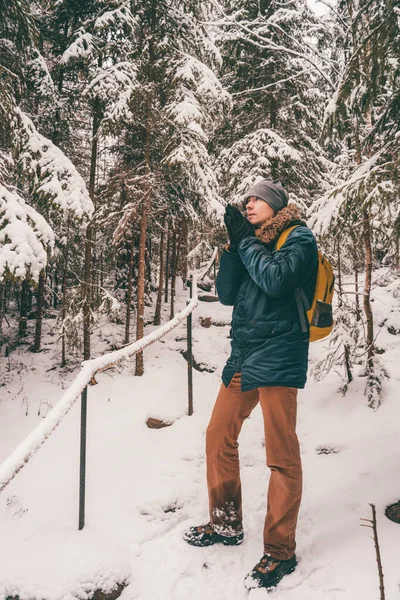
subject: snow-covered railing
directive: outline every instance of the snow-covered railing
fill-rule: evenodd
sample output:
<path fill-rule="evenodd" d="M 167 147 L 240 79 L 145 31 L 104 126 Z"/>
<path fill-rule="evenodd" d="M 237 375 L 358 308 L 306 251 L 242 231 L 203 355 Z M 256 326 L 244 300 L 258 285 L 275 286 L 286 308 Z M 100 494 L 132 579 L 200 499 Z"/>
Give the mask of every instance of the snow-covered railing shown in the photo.
<path fill-rule="evenodd" d="M 186 319 L 188 332 L 188 352 L 189 414 L 193 413 L 192 380 L 191 317 L 194 309 L 198 305 L 196 275 L 193 275 L 190 290 L 190 298 L 186 307 L 171 320 L 143 338 L 123 348 L 84 362 L 81 369 L 58 403 L 48 414 L 42 422 L 38 425 L 0 466 L 0 492 L 9 484 L 16 475 L 30 460 L 49 437 L 72 407 L 80 394 L 82 399 L 81 412 L 81 459 L 79 529 L 83 529 L 84 521 L 85 477 L 86 455 L 86 416 L 87 386 L 98 371 L 115 364 L 136 354 L 163 337 Z"/>

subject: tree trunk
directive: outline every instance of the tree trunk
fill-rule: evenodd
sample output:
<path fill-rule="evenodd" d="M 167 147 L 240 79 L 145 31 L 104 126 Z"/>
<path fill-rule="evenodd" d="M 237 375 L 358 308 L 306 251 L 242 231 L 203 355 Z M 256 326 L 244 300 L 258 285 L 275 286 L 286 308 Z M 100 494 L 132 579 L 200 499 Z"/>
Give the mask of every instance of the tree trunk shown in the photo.
<path fill-rule="evenodd" d="M 85 249 L 84 278 L 83 291 L 84 298 L 83 301 L 83 348 L 84 360 L 89 360 L 91 355 L 91 290 L 91 266 L 92 244 L 92 228 L 90 223 L 86 228 Z"/>
<path fill-rule="evenodd" d="M 63 269 L 62 292 L 62 305 L 61 320 L 62 318 L 61 334 L 62 350 L 61 367 L 64 367 L 66 364 L 66 343 L 65 326 L 65 322 L 67 310 L 67 283 L 68 269 L 69 247 L 70 221 L 68 217 L 66 235 L 66 242 L 63 249 Z"/>
<path fill-rule="evenodd" d="M 138 340 L 143 338 L 144 332 L 144 319 L 145 297 L 145 241 L 147 230 L 148 215 L 151 202 L 150 193 L 150 189 L 147 189 L 144 200 L 143 199 L 142 210 L 140 231 L 139 246 L 138 269 L 137 292 L 137 318 L 136 339 Z M 140 376 L 144 375 L 144 368 L 143 351 L 136 353 L 136 364 L 135 375 Z"/>
<path fill-rule="evenodd" d="M 52 142 L 59 147 L 61 140 L 61 134 L 60 130 L 61 114 L 60 107 L 59 103 L 56 107 L 55 116 L 51 138 Z M 59 73 L 58 85 L 58 89 L 59 97 L 62 97 L 63 86 L 64 80 L 64 68 L 61 67 Z M 67 19 L 64 24 L 64 39 L 68 39 L 69 20 Z"/>
<path fill-rule="evenodd" d="M 55 310 L 58 306 L 59 301 L 58 296 L 58 285 L 59 283 L 58 278 L 58 274 L 57 269 L 54 269 L 53 283 L 52 292 L 53 303 L 53 307 Z"/>
<path fill-rule="evenodd" d="M 145 263 L 146 241 L 148 217 L 152 201 L 152 195 L 151 184 L 149 179 L 150 173 L 150 155 L 151 133 L 151 114 L 152 104 L 151 97 L 148 97 L 146 128 L 145 157 L 145 171 L 146 179 L 145 184 L 147 188 L 145 192 L 142 204 L 139 245 L 138 268 L 137 293 L 137 319 L 136 340 L 142 339 L 144 334 L 144 319 L 145 297 Z M 135 375 L 140 376 L 144 375 L 144 368 L 143 351 L 136 353 L 136 364 Z"/>
<path fill-rule="evenodd" d="M 103 252 L 101 252 L 100 257 L 100 284 L 102 290 L 104 287 L 104 256 Z"/>
<path fill-rule="evenodd" d="M 180 231 L 181 233 L 180 238 L 181 242 L 180 246 L 181 250 L 180 266 L 182 270 L 182 278 L 185 285 L 188 278 L 188 228 L 187 219 L 182 220 Z"/>
<path fill-rule="evenodd" d="M 25 336 L 27 332 L 27 319 L 29 300 L 29 285 L 26 279 L 23 279 L 21 290 L 20 307 L 19 329 L 18 332 L 19 336 Z"/>
<path fill-rule="evenodd" d="M 174 303 L 176 292 L 176 279 L 178 268 L 179 259 L 181 243 L 181 237 L 176 235 L 176 230 L 174 230 L 173 237 L 173 248 L 171 262 L 171 306 L 170 319 L 174 318 Z"/>
<path fill-rule="evenodd" d="M 168 224 L 167 231 L 167 245 L 165 263 L 165 288 L 164 302 L 167 303 L 168 301 L 169 278 L 170 274 L 169 269 L 170 271 L 170 228 Z"/>
<path fill-rule="evenodd" d="M 342 304 L 342 297 L 343 293 L 342 284 L 341 261 L 340 246 L 340 236 L 338 236 L 336 240 L 337 248 L 337 267 L 338 279 L 339 301 L 339 306 L 343 305 Z"/>
<path fill-rule="evenodd" d="M 355 292 L 356 314 L 356 320 L 360 321 L 361 317 L 361 313 L 359 295 L 359 261 L 357 245 L 357 240 L 353 232 L 350 233 L 352 242 L 351 255 L 353 267 L 355 278 Z"/>
<path fill-rule="evenodd" d="M 0 344 L 1 346 L 3 336 L 2 329 L 3 321 L 5 314 L 5 284 L 1 283 L 0 284 Z"/>
<path fill-rule="evenodd" d="M 38 290 L 37 295 L 36 318 L 35 337 L 34 341 L 33 352 L 39 352 L 41 347 L 42 322 L 43 320 L 43 312 L 45 301 L 45 291 L 46 273 L 46 269 L 42 269 L 39 276 Z"/>
<path fill-rule="evenodd" d="M 130 331 L 131 313 L 132 291 L 133 268 L 133 264 L 135 245 L 135 238 L 132 231 L 132 236 L 130 252 L 129 258 L 128 279 L 128 286 L 126 296 L 126 316 L 125 333 L 124 344 L 129 344 L 130 340 Z"/>
<path fill-rule="evenodd" d="M 160 246 L 159 279 L 158 289 L 157 296 L 155 314 L 154 321 L 154 325 L 161 325 L 161 310 L 163 290 L 164 268 L 164 255 L 165 235 L 165 231 L 162 226 L 161 233 Z"/>
<path fill-rule="evenodd" d="M 155 60 L 154 47 L 154 34 L 156 22 L 156 0 L 152 0 L 151 17 L 151 34 L 149 37 L 149 52 L 148 77 L 150 88 L 147 99 L 147 109 L 145 139 L 145 153 L 144 157 L 145 173 L 145 185 L 146 187 L 142 204 L 139 246 L 138 268 L 137 291 L 137 323 L 136 340 L 143 339 L 144 329 L 144 311 L 145 289 L 145 263 L 146 241 L 148 217 L 152 203 L 152 192 L 150 178 L 151 166 L 150 162 L 151 154 L 152 121 L 153 95 L 153 65 Z M 144 368 L 143 351 L 136 353 L 136 364 L 135 375 L 140 376 L 144 375 Z"/>
<path fill-rule="evenodd" d="M 356 297 L 355 295 L 356 301 L 356 320 L 359 321 L 361 320 L 361 313 L 359 297 L 359 277 L 357 261 L 355 259 L 354 263 L 355 283 L 355 289 Z"/>
<path fill-rule="evenodd" d="M 83 338 L 84 360 L 90 359 L 91 353 L 91 315 L 92 293 L 92 250 L 94 234 L 93 226 L 90 222 L 86 228 L 85 251 L 84 277 L 83 292 Z M 95 203 L 95 184 L 97 165 L 97 155 L 98 145 L 97 134 L 101 119 L 99 110 L 96 107 L 93 112 L 93 120 L 91 150 L 91 163 L 89 185 L 89 195 L 94 205 Z"/>
<path fill-rule="evenodd" d="M 32 312 L 33 300 L 33 293 L 32 288 L 29 284 L 28 289 L 28 299 L 27 308 L 28 312 Z"/>
<path fill-rule="evenodd" d="M 340 236 L 338 236 L 336 241 L 337 245 L 337 263 L 338 281 L 339 297 L 338 304 L 340 308 L 343 303 L 343 294 L 342 281 L 341 264 L 340 241 Z M 348 385 L 353 379 L 351 370 L 350 351 L 349 344 L 344 343 L 344 361 L 347 383 Z"/>
<path fill-rule="evenodd" d="M 347 382 L 348 385 L 352 382 L 353 378 L 351 367 L 350 354 L 350 349 L 348 344 L 344 344 L 344 355 L 345 367 Z"/>
<path fill-rule="evenodd" d="M 145 263 L 145 268 L 146 270 L 147 280 L 149 287 L 152 282 L 153 277 L 152 276 L 152 241 L 150 236 L 146 241 Z"/>
<path fill-rule="evenodd" d="M 372 250 L 371 243 L 370 220 L 370 216 L 367 211 L 364 211 L 364 219 L 363 228 L 365 251 L 365 273 L 364 302 L 364 311 L 366 316 L 367 326 L 367 360 L 368 370 L 372 372 L 373 366 L 373 358 L 375 350 L 374 345 L 373 322 L 373 316 L 371 308 L 370 299 L 372 272 Z"/>
<path fill-rule="evenodd" d="M 67 282 L 67 273 L 66 264 L 64 264 L 63 280 L 62 287 L 62 312 L 61 317 L 62 319 L 61 334 L 62 350 L 61 367 L 64 367 L 66 364 L 66 346 L 65 323 L 64 323 L 66 316 L 66 304 Z"/>
<path fill-rule="evenodd" d="M 175 298 L 176 276 L 176 272 L 177 260 L 176 262 L 177 254 L 176 242 L 177 238 L 176 231 L 174 228 L 172 236 L 172 245 L 171 268 L 171 290 L 170 313 L 170 320 L 174 318 L 174 302 Z"/>

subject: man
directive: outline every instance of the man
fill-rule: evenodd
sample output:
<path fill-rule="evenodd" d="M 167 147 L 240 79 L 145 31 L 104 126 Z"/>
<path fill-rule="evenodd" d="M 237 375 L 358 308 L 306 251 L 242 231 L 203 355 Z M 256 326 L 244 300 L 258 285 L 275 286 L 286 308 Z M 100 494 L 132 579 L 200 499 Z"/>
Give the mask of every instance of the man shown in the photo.
<path fill-rule="evenodd" d="M 271 471 L 264 528 L 264 555 L 245 579 L 246 588 L 276 586 L 284 575 L 293 571 L 297 563 L 295 553 L 295 533 L 302 492 L 302 471 L 298 440 L 296 434 L 297 390 L 304 387 L 307 373 L 309 340 L 307 332 L 302 331 L 294 291 L 301 287 L 311 304 L 315 286 L 318 261 L 316 241 L 312 233 L 302 221 L 296 205 L 288 205 L 288 195 L 280 181 L 264 179 L 250 188 L 246 196 L 247 220 L 238 209 L 228 205 L 224 218 L 230 242 L 222 256 L 217 281 L 219 300 L 226 305 L 233 305 L 231 354 L 223 371 L 222 383 L 206 434 L 207 478 L 209 497 L 210 523 L 197 527 L 192 527 L 184 533 L 184 540 L 195 546 L 208 546 L 213 544 L 238 545 L 243 541 L 241 490 L 237 441 L 243 422 L 259 402 L 263 413 L 267 464 Z M 299 225 L 290 233 L 281 250 L 274 250 L 280 233 L 293 225 Z"/>

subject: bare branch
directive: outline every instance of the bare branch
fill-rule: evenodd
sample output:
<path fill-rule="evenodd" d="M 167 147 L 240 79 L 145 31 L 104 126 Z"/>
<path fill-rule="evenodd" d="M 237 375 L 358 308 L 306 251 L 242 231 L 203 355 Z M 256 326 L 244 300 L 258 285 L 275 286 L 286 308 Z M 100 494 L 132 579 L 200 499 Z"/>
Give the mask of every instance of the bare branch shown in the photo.
<path fill-rule="evenodd" d="M 301 72 L 289 77 L 258 88 L 253 88 L 248 90 L 240 91 L 242 92 L 231 93 L 232 97 L 264 90 L 293 79 L 299 77 L 304 74 L 312 71 L 312 69 L 306 69 L 302 71 Z"/>
<path fill-rule="evenodd" d="M 306 46 L 312 52 L 322 60 L 330 65 L 337 75 L 341 73 L 333 66 L 333 61 L 322 55 L 316 50 L 311 46 L 303 39 L 301 43 L 288 33 L 280 26 L 276 23 L 265 21 L 266 25 L 271 25 L 277 29 L 291 40 L 298 46 L 303 47 L 301 46 Z"/>
<path fill-rule="evenodd" d="M 310 57 L 303 53 L 291 49 L 284 46 L 273 43 L 262 36 L 261 36 L 240 22 L 230 19 L 219 4 L 217 0 L 212 0 L 212 2 L 219 12 L 224 16 L 226 20 L 262 42 L 263 42 L 263 45 L 249 38 L 245 40 L 254 45 L 263 49 L 278 51 L 293 55 L 301 58 L 313 66 L 314 69 L 320 73 L 320 74 L 334 91 L 335 86 L 326 73 L 320 69 Z"/>

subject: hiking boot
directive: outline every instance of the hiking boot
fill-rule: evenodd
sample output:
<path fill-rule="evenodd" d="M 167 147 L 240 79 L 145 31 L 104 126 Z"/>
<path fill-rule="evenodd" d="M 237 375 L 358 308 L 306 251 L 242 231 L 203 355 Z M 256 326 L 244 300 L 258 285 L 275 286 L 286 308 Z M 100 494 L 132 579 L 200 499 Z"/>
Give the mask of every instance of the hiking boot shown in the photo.
<path fill-rule="evenodd" d="M 293 572 L 297 564 L 297 560 L 295 555 L 291 558 L 287 560 L 278 560 L 272 557 L 268 554 L 264 554 L 260 561 L 246 577 L 244 582 L 247 589 L 258 588 L 262 587 L 267 588 L 276 586 L 285 575 Z"/>
<path fill-rule="evenodd" d="M 206 547 L 217 543 L 221 543 L 227 546 L 236 546 L 241 544 L 244 536 L 243 532 L 234 536 L 224 536 L 219 534 L 214 530 L 213 526 L 210 522 L 204 525 L 191 527 L 184 532 L 183 539 L 192 546 L 201 547 Z"/>

